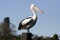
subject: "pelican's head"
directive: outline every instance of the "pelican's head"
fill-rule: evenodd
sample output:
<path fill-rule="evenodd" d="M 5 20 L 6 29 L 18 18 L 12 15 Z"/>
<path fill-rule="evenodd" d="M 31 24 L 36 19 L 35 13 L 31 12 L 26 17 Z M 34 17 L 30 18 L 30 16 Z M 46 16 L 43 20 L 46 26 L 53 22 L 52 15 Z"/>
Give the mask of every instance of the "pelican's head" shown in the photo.
<path fill-rule="evenodd" d="M 31 4 L 30 8 L 32 8 L 30 9 L 35 11 L 36 10 L 40 12 L 40 13 L 44 13 L 42 10 L 38 8 L 35 4 Z"/>

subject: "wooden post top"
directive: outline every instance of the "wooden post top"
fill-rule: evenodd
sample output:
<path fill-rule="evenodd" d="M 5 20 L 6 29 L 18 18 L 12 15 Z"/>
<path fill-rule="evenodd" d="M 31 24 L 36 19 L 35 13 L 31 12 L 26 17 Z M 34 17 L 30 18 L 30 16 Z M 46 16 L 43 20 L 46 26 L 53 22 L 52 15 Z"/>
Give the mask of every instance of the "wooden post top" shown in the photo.
<path fill-rule="evenodd" d="M 22 33 L 22 35 L 21 40 L 32 40 L 32 33 Z"/>

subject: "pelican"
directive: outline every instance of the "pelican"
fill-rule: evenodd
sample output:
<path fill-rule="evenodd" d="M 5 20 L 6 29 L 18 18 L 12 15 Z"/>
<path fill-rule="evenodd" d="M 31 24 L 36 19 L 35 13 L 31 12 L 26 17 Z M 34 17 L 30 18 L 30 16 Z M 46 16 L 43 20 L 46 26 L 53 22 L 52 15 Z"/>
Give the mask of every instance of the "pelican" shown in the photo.
<path fill-rule="evenodd" d="M 28 32 L 30 32 L 29 29 L 35 25 L 38 17 L 37 16 L 36 11 L 40 12 L 42 15 L 44 13 L 41 9 L 37 8 L 38 7 L 34 4 L 31 4 L 30 8 L 33 14 L 33 16 L 23 19 L 19 24 L 18 30 L 25 29 L 27 29 Z"/>

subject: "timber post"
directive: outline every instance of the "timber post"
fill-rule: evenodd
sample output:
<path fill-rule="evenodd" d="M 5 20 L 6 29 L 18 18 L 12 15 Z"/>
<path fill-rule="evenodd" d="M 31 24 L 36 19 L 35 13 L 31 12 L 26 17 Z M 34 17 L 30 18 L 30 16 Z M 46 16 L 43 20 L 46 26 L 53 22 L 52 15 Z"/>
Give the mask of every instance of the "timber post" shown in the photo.
<path fill-rule="evenodd" d="M 22 35 L 21 40 L 32 40 L 32 33 L 22 33 Z"/>

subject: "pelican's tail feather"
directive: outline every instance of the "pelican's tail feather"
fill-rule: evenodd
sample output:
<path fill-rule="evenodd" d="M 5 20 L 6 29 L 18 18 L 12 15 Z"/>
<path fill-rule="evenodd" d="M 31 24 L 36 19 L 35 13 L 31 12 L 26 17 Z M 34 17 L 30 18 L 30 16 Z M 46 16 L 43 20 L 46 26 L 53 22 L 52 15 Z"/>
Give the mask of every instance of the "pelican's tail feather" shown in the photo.
<path fill-rule="evenodd" d="M 21 25 L 19 25 L 18 30 L 21 30 Z"/>
<path fill-rule="evenodd" d="M 21 27 L 18 27 L 18 30 L 21 30 Z"/>

